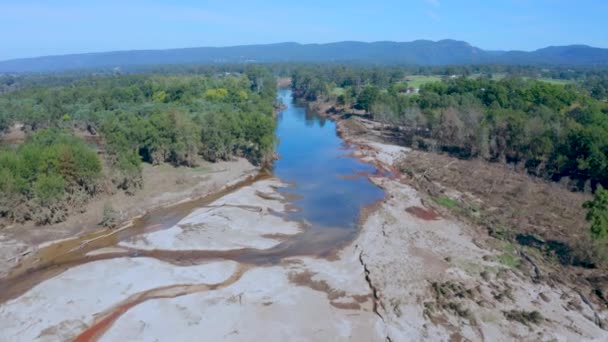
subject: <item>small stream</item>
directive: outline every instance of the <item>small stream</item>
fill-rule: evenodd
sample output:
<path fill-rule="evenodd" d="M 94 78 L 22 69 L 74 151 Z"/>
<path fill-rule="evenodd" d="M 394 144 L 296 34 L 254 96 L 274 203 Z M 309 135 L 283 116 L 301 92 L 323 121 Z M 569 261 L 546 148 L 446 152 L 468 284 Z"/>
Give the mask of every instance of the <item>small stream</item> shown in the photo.
<path fill-rule="evenodd" d="M 98 231 L 82 237 L 53 244 L 27 259 L 0 282 L 0 303 L 19 296 L 36 285 L 72 267 L 94 261 L 122 257 L 149 257 L 179 265 L 191 265 L 205 262 L 211 259 L 224 259 L 237 261 L 245 265 L 263 265 L 276 264 L 286 257 L 301 255 L 329 256 L 341 247 L 355 238 L 358 232 L 358 221 L 361 210 L 383 198 L 385 192 L 370 182 L 366 176 L 378 172 L 375 168 L 352 157 L 352 150 L 336 133 L 335 123 L 317 115 L 295 103 L 290 90 L 280 90 L 278 97 L 287 107 L 278 114 L 277 136 L 279 142 L 276 148 L 281 158 L 275 162 L 272 174 L 291 186 L 282 190 L 297 210 L 286 215 L 291 219 L 305 222 L 308 228 L 302 233 L 294 236 L 268 250 L 246 249 L 223 251 L 190 250 L 186 251 L 125 249 L 117 252 L 86 256 L 88 252 L 105 247 L 111 247 L 126 239 L 153 231 L 170 228 L 196 209 L 209 204 L 222 196 L 270 175 L 264 173 L 255 178 L 246 180 L 217 194 L 171 207 L 155 210 L 135 221 L 131 227 L 117 232 L 105 230 Z"/>

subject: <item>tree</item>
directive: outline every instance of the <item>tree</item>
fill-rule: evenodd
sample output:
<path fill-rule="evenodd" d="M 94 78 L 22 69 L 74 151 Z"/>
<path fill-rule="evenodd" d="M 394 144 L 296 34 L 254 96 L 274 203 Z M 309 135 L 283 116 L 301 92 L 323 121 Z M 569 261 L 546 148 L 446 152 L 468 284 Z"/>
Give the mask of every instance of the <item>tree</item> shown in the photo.
<path fill-rule="evenodd" d="M 377 99 L 380 93 L 379 89 L 376 86 L 368 85 L 361 92 L 357 99 L 357 106 L 362 109 L 364 109 L 368 113 L 372 107 L 372 106 Z"/>
<path fill-rule="evenodd" d="M 596 190 L 593 200 L 585 202 L 583 206 L 587 211 L 586 219 L 590 224 L 590 231 L 591 235 L 594 240 L 605 240 L 608 236 L 608 190 L 604 189 L 600 184 Z"/>

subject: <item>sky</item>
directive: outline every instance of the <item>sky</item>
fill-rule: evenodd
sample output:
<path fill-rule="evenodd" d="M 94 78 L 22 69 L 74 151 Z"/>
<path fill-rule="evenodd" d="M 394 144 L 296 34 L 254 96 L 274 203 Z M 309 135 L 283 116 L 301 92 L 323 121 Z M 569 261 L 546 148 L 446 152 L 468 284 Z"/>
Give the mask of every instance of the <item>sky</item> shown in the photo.
<path fill-rule="evenodd" d="M 66 0 L 0 0 L 0 60 L 47 55 L 123 50 L 172 48 L 206 46 L 222 46 L 284 42 L 321 43 L 349 40 L 370 41 L 392 40 L 398 41 L 454 39 L 466 41 L 475 46 L 490 50 L 532 50 L 552 45 L 582 44 L 608 48 L 608 0 L 332 0 L 281 1 L 225 0 L 90 0 L 86 1 Z"/>

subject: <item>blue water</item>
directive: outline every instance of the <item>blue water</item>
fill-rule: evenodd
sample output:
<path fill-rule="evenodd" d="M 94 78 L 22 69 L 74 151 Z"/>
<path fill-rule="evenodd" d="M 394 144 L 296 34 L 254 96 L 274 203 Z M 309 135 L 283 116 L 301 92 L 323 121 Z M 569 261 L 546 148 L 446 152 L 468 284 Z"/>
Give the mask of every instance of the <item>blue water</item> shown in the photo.
<path fill-rule="evenodd" d="M 362 172 L 375 173 L 375 168 L 347 155 L 353 152 L 336 133 L 336 126 L 334 122 L 319 116 L 294 103 L 291 90 L 279 90 L 278 98 L 288 107 L 278 114 L 277 136 L 279 140 L 277 148 L 280 158 L 274 165 L 274 174 L 285 182 L 294 184 L 285 191 L 297 195 L 297 199 L 292 203 L 301 210 L 291 215 L 293 219 L 307 220 L 313 228 L 334 228 L 355 229 L 361 208 L 383 198 L 383 191 L 369 181 L 366 177 L 344 178 Z"/>

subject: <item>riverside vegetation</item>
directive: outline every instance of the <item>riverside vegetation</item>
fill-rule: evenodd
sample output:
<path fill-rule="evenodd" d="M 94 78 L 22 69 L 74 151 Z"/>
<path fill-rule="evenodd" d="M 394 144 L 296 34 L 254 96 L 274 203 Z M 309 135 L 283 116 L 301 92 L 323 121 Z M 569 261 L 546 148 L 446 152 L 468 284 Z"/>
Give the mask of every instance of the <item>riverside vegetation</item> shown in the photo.
<path fill-rule="evenodd" d="M 274 150 L 274 128 L 273 108 L 276 92 L 276 83 L 272 75 L 262 68 L 249 67 L 241 73 L 216 73 L 204 75 L 109 75 L 78 77 L 57 77 L 23 76 L 10 84 L 19 83 L 22 85 L 0 96 L 0 133 L 20 125 L 29 138 L 22 144 L 2 143 L 0 150 L 0 218 L 12 223 L 32 220 L 39 224 L 49 224 L 63 221 L 71 212 L 83 209 L 88 200 L 102 193 L 112 193 L 118 190 L 133 193 L 142 187 L 141 162 L 154 164 L 167 163 L 177 166 L 195 166 L 198 157 L 209 161 L 226 160 L 234 156 L 245 157 L 255 164 L 263 164 L 270 159 Z"/>

